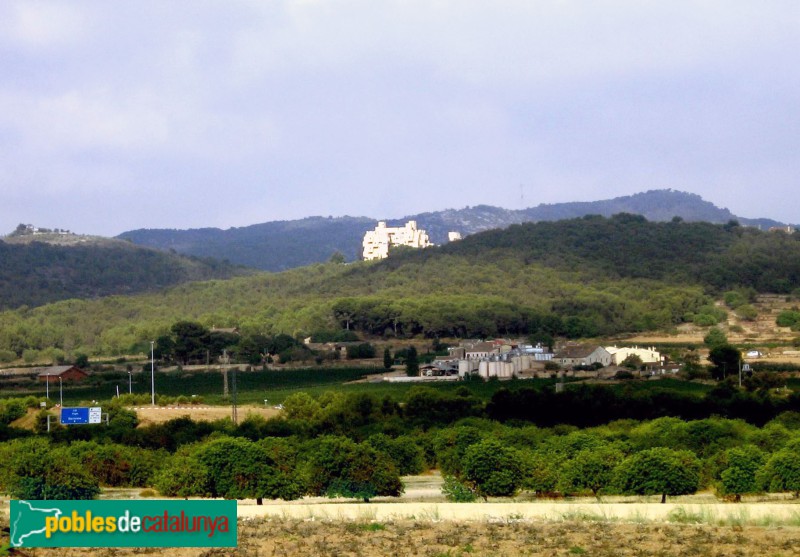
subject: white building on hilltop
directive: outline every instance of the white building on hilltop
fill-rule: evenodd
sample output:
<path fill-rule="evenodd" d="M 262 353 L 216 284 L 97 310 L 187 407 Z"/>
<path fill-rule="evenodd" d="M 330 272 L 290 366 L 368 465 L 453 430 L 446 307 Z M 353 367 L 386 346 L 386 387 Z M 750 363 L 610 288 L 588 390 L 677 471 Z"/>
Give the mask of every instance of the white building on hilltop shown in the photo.
<path fill-rule="evenodd" d="M 426 230 L 418 229 L 416 221 L 409 221 L 402 227 L 387 227 L 385 221 L 380 221 L 375 229 L 366 232 L 363 241 L 363 260 L 371 260 L 388 258 L 390 246 L 408 246 L 414 248 L 424 248 L 433 245 L 430 241 Z"/>

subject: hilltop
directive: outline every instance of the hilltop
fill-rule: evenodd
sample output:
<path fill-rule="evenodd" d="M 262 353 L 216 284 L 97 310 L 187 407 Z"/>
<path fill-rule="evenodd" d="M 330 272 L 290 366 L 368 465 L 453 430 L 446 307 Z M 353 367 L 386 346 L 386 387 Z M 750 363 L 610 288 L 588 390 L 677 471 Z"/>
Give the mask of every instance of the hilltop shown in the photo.
<path fill-rule="evenodd" d="M 0 310 L 25 306 L 34 307 L 61 300 L 76 298 L 91 299 L 109 295 L 130 294 L 152 291 L 190 281 L 228 278 L 250 272 L 240 267 L 214 260 L 170 253 L 136 245 L 122 240 L 75 234 L 64 231 L 49 231 L 33 233 L 22 233 L 18 230 L 0 240 Z"/>
<path fill-rule="evenodd" d="M 272 222 L 231 229 L 206 228 L 189 230 L 143 229 L 126 232 L 117 236 L 140 245 L 204 257 L 226 258 L 232 262 L 263 270 L 280 271 L 327 260 L 336 252 L 342 253 L 348 262 L 360 259 L 362 240 L 365 232 L 375 226 L 376 218 L 346 217 L 310 217 L 298 220 Z M 502 229 L 514 224 L 560 220 L 592 215 L 610 216 L 621 212 L 640 215 L 653 222 L 667 221 L 677 217 L 689 222 L 705 222 L 721 224 L 734 220 L 743 225 L 765 229 L 782 223 L 769 219 L 750 219 L 736 216 L 726 209 L 722 209 L 694 194 L 670 190 L 654 190 L 638 194 L 601 201 L 543 204 L 532 208 L 511 210 L 485 205 L 410 215 L 400 219 L 386 219 L 389 226 L 400 226 L 408 220 L 416 220 L 420 228 L 425 228 L 434 244 L 446 244 L 448 231 L 456 231 L 465 236 L 492 229 Z"/>

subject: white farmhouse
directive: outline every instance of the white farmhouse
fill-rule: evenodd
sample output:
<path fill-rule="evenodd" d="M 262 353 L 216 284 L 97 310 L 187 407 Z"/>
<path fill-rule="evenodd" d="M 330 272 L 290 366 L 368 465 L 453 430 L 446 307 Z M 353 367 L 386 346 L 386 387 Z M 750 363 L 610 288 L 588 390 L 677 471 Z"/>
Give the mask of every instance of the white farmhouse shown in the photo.
<path fill-rule="evenodd" d="M 610 353 L 612 357 L 612 363 L 616 365 L 620 365 L 630 356 L 638 356 L 644 364 L 649 364 L 660 363 L 662 359 L 661 354 L 653 347 L 649 348 L 629 347 L 606 346 L 606 351 Z"/>
<path fill-rule="evenodd" d="M 387 227 L 385 221 L 380 221 L 375 229 L 366 232 L 363 241 L 363 260 L 370 260 L 387 258 L 390 246 L 407 246 L 415 248 L 424 248 L 432 245 L 426 231 L 418 228 L 416 221 L 409 221 L 402 227 Z"/>

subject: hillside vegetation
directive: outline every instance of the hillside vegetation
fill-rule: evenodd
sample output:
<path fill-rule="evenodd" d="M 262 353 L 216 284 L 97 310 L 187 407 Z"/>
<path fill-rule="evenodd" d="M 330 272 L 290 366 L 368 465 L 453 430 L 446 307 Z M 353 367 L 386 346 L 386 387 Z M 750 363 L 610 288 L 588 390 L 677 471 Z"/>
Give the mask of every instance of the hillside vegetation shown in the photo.
<path fill-rule="evenodd" d="M 245 270 L 219 261 L 166 253 L 120 241 L 97 239 L 71 245 L 60 245 L 20 238 L 8 238 L 0 244 L 0 309 L 9 309 L 24 306 L 36 306 L 71 298 L 95 298 L 117 294 L 130 294 L 156 290 L 184 282 L 230 277 L 245 273 Z"/>
<path fill-rule="evenodd" d="M 337 218 L 311 217 L 301 220 L 272 222 L 225 230 L 206 228 L 190 230 L 136 230 L 123 233 L 118 237 L 138 244 L 163 250 L 172 249 L 178 252 L 203 257 L 213 257 L 264 270 L 281 271 L 327 260 L 337 251 L 351 261 L 360 258 L 362 239 L 365 231 L 376 225 L 374 220 L 362 217 L 341 217 Z"/>
<path fill-rule="evenodd" d="M 800 288 L 800 236 L 768 233 L 739 226 L 681 222 L 651 223 L 639 216 L 619 215 L 612 218 L 590 217 L 559 222 L 516 225 L 506 230 L 485 232 L 446 246 L 419 251 L 400 250 L 387 260 L 375 263 L 319 264 L 286 272 L 183 285 L 153 294 L 84 301 L 70 300 L 38 308 L 0 313 L 0 349 L 21 356 L 27 350 L 61 349 L 67 353 L 122 354 L 146 350 L 150 341 L 166 333 L 177 320 L 195 320 L 209 327 L 239 327 L 243 334 L 308 334 L 347 328 L 384 336 L 463 336 L 528 335 L 584 337 L 668 328 L 682 323 L 712 303 L 712 296 L 731 289 L 742 288 L 788 294 Z"/>
<path fill-rule="evenodd" d="M 208 228 L 190 230 L 146 229 L 125 232 L 118 237 L 146 246 L 204 257 L 213 257 L 264 270 L 279 271 L 329 260 L 332 254 L 338 251 L 349 261 L 359 260 L 364 233 L 375 225 L 376 218 L 347 217 L 311 217 L 299 220 L 270 222 L 225 230 Z M 388 226 L 401 226 L 408 220 L 416 220 L 436 245 L 446 244 L 449 231 L 457 231 L 465 236 L 493 229 L 500 229 L 525 222 L 555 221 L 593 215 L 611 216 L 620 213 L 639 214 L 651 221 L 667 221 L 676 216 L 691 222 L 700 221 L 722 224 L 735 219 L 744 224 L 765 228 L 781 224 L 769 219 L 748 219 L 735 216 L 729 210 L 718 207 L 694 194 L 670 190 L 654 190 L 601 201 L 544 204 L 524 209 L 506 209 L 484 205 L 409 215 L 401 219 L 387 219 Z"/>

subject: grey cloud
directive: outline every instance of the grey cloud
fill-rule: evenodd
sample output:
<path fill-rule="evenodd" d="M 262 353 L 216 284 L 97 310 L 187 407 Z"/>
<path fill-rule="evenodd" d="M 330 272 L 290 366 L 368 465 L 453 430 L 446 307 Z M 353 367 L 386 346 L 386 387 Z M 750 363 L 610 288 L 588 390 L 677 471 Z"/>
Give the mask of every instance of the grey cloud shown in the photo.
<path fill-rule="evenodd" d="M 355 214 L 389 218 L 426 210 L 487 203 L 510 207 L 518 203 L 521 183 L 527 204 L 605 198 L 662 186 L 691 191 L 744 216 L 766 216 L 798 223 L 798 206 L 790 201 L 796 188 L 800 70 L 793 59 L 800 46 L 800 6 L 796 2 L 514 1 L 286 1 L 171 4 L 160 2 L 7 2 L 0 5 L 0 202 L 0 234 L 22 221 L 112 235 L 133 227 L 235 226 L 314 214 Z"/>

